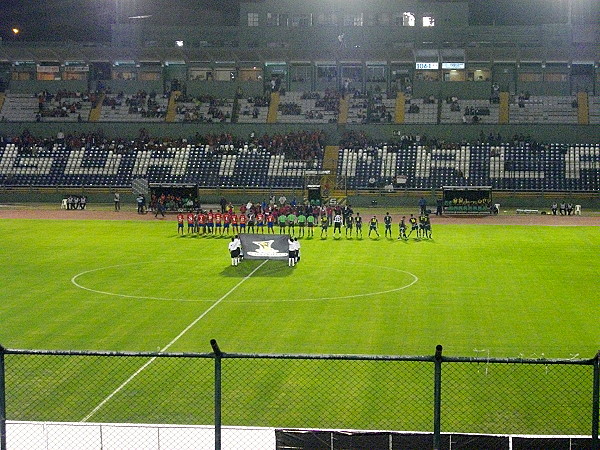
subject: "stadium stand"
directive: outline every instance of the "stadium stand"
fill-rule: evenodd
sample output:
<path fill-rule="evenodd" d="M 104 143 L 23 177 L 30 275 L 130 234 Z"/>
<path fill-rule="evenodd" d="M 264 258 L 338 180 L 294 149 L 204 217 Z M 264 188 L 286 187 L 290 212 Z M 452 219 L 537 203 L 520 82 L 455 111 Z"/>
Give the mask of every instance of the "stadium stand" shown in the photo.
<path fill-rule="evenodd" d="M 600 124 L 600 96 L 589 96 L 589 124 Z"/>
<path fill-rule="evenodd" d="M 245 99 L 246 98 L 239 99 L 239 113 L 237 123 L 266 123 L 268 114 L 269 104 L 269 97 L 258 96 L 253 98 L 252 97 Z"/>
<path fill-rule="evenodd" d="M 277 123 L 337 123 L 339 111 L 339 93 L 336 91 L 325 91 L 323 92 L 287 92 L 281 95 L 277 119 Z"/>
<path fill-rule="evenodd" d="M 232 120 L 234 104 L 234 99 L 221 98 L 217 98 L 207 95 L 194 98 L 182 96 L 177 99 L 176 116 L 176 122 L 215 123 L 228 123 Z"/>
<path fill-rule="evenodd" d="M 45 92 L 37 94 L 17 94 L 7 93 L 1 113 L 5 121 L 12 122 L 22 122 L 47 121 L 66 122 L 87 121 L 92 105 L 89 94 L 85 93 L 65 92 L 59 92 L 55 94 Z"/>
<path fill-rule="evenodd" d="M 25 145 L 21 142 L 7 143 L 0 148 L 0 183 L 6 186 L 65 186 L 118 187 L 131 186 L 133 179 L 146 178 L 152 183 L 177 183 L 196 184 L 201 187 L 256 188 L 303 188 L 306 170 L 323 169 L 323 146 L 305 136 L 288 141 L 264 136 L 261 142 L 239 142 L 228 144 L 187 144 L 181 141 L 162 144 L 123 141 L 73 147 L 63 142 L 44 141 Z M 600 144 L 592 145 L 540 144 L 525 142 L 494 144 L 458 144 L 428 145 L 404 142 L 400 144 L 378 144 L 363 146 L 343 146 L 338 153 L 337 177 L 352 189 L 378 189 L 390 185 L 397 189 L 436 189 L 450 185 L 475 186 L 487 185 L 499 190 L 540 191 L 592 191 L 600 189 Z M 306 150 L 298 154 L 291 147 L 298 145 Z"/>
<path fill-rule="evenodd" d="M 532 123 L 530 124 L 553 123 L 577 124 L 577 98 L 574 96 L 530 96 L 526 94 L 520 94 L 514 97 L 509 107 L 510 123 Z"/>
<path fill-rule="evenodd" d="M 499 121 L 499 103 L 493 103 L 489 100 L 479 100 L 475 99 L 467 100 L 455 100 L 449 99 L 442 103 L 441 123 L 490 124 L 497 124 Z"/>
<path fill-rule="evenodd" d="M 147 93 L 144 91 L 140 91 L 133 95 L 126 95 L 122 93 L 116 94 L 108 94 L 104 97 L 102 110 L 98 121 L 102 122 L 161 122 L 165 120 L 168 103 L 168 99 L 155 93 Z"/>
<path fill-rule="evenodd" d="M 528 143 L 492 145 L 488 144 L 427 146 L 413 143 L 409 145 L 386 144 L 370 146 L 363 148 L 340 148 L 338 160 L 338 176 L 346 178 L 348 186 L 354 189 L 380 188 L 390 184 L 402 189 L 437 189 L 449 185 L 472 186 L 490 186 L 498 190 L 543 191 L 592 191 L 600 188 L 600 145 L 571 146 L 560 144 L 541 145 Z"/>
<path fill-rule="evenodd" d="M 415 98 L 407 98 L 405 105 L 404 123 L 411 124 L 436 124 L 438 121 L 438 100 L 432 97 L 425 99 Z"/>

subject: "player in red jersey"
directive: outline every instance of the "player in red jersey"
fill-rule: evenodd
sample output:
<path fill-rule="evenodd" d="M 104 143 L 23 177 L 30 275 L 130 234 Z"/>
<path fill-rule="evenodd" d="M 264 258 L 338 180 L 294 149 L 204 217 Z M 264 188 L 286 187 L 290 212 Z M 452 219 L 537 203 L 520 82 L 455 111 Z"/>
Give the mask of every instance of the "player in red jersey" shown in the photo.
<path fill-rule="evenodd" d="M 257 231 L 264 234 L 264 223 L 265 217 L 263 213 L 259 213 L 256 215 L 256 219 Z"/>
<path fill-rule="evenodd" d="M 275 217 L 272 213 L 269 213 L 267 216 L 267 232 L 270 234 L 272 234 L 274 229 Z"/>
<path fill-rule="evenodd" d="M 223 214 L 223 230 L 228 236 L 230 232 L 231 215 L 229 212 L 225 212 L 227 213 Z"/>
<path fill-rule="evenodd" d="M 218 232 L 221 236 L 222 232 L 222 215 L 221 213 L 217 211 L 214 215 L 215 231 L 216 234 Z"/>
<path fill-rule="evenodd" d="M 207 231 L 212 234 L 214 229 L 214 215 L 211 208 L 211 210 L 209 210 L 207 217 L 207 226 L 208 230 Z"/>
<path fill-rule="evenodd" d="M 181 235 L 185 234 L 184 233 L 184 222 L 185 218 L 182 212 L 177 215 L 178 229 L 178 235 L 181 230 Z"/>
<path fill-rule="evenodd" d="M 233 211 L 230 213 L 231 219 L 231 224 L 234 235 L 238 233 L 238 217 Z"/>
<path fill-rule="evenodd" d="M 204 234 L 206 233 L 206 225 L 207 215 L 202 212 L 201 211 L 198 215 L 198 233 L 200 233 L 200 228 L 202 232 L 202 234 Z"/>
<path fill-rule="evenodd" d="M 188 213 L 187 216 L 187 225 L 188 223 L 187 231 L 188 235 L 191 231 L 193 234 L 195 226 L 194 221 L 194 214 L 192 213 Z"/>
<path fill-rule="evenodd" d="M 245 232 L 246 228 L 246 223 L 247 219 L 245 214 L 240 214 L 239 219 L 239 223 L 240 233 L 241 233 Z"/>

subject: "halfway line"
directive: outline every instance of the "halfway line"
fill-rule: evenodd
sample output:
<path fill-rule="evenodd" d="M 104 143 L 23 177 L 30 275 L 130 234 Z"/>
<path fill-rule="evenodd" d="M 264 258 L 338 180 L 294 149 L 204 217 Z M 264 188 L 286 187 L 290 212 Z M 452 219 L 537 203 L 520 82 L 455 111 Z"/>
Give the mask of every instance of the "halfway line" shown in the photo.
<path fill-rule="evenodd" d="M 159 351 L 160 353 L 165 352 L 213 309 L 217 306 L 243 283 L 247 280 L 269 260 L 265 260 L 257 267 L 214 303 L 199 316 L 163 348 Z M 101 402 L 88 414 L 79 422 L 86 422 L 99 410 L 119 392 L 125 387 L 152 363 L 158 358 L 156 356 L 151 358 Z"/>

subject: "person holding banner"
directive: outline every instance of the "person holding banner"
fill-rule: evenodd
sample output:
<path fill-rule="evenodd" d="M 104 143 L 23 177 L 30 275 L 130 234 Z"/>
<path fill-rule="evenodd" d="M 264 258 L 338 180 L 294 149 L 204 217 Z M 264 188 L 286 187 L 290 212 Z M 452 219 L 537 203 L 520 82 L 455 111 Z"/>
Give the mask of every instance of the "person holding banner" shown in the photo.
<path fill-rule="evenodd" d="M 300 242 L 299 242 L 297 237 L 294 238 L 295 248 L 295 263 L 297 264 L 300 260 Z"/>
<path fill-rule="evenodd" d="M 231 265 L 233 266 L 237 266 L 238 262 L 239 248 L 235 238 L 231 237 L 231 241 L 228 245 L 229 253 L 230 251 L 231 261 Z"/>
<path fill-rule="evenodd" d="M 295 265 L 296 256 L 295 255 L 295 242 L 291 234 L 288 238 L 288 266 L 291 267 Z"/>

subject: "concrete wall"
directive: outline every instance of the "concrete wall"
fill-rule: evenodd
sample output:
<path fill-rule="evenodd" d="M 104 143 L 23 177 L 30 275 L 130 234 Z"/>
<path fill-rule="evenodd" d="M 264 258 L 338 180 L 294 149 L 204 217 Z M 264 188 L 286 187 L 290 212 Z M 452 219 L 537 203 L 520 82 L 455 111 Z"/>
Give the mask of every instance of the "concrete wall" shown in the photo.
<path fill-rule="evenodd" d="M 82 81 L 61 80 L 53 81 L 44 81 L 33 80 L 29 81 L 11 81 L 9 85 L 9 92 L 14 93 L 28 93 L 26 94 L 37 93 L 46 90 L 51 93 L 55 93 L 59 90 L 65 90 L 74 92 L 77 91 L 84 92 L 88 90 L 88 81 Z"/>
<path fill-rule="evenodd" d="M 146 123 L 138 122 L 136 123 L 28 123 L 24 125 L 17 123 L 0 123 L 0 135 L 17 136 L 26 128 L 36 136 L 56 136 L 58 131 L 75 134 L 86 132 L 102 131 L 107 137 L 137 137 L 141 128 L 147 129 L 152 136 L 175 137 L 192 137 L 196 134 L 218 134 L 226 132 L 241 137 L 246 137 L 253 133 L 266 134 L 286 133 L 310 130 L 321 130 L 325 132 L 327 145 L 338 145 L 345 131 L 352 130 L 363 132 L 373 139 L 386 142 L 399 139 L 397 134 L 418 134 L 454 142 L 468 141 L 473 142 L 478 140 L 481 132 L 486 136 L 491 132 L 495 135 L 499 132 L 502 137 L 509 140 L 516 134 L 530 136 L 539 142 L 556 143 L 599 143 L 598 125 L 572 125 L 560 124 L 538 125 L 465 125 L 461 124 L 443 125 L 427 125 L 423 124 L 407 125 L 382 124 L 376 125 L 354 125 L 340 126 L 333 124 L 229 124 Z"/>

